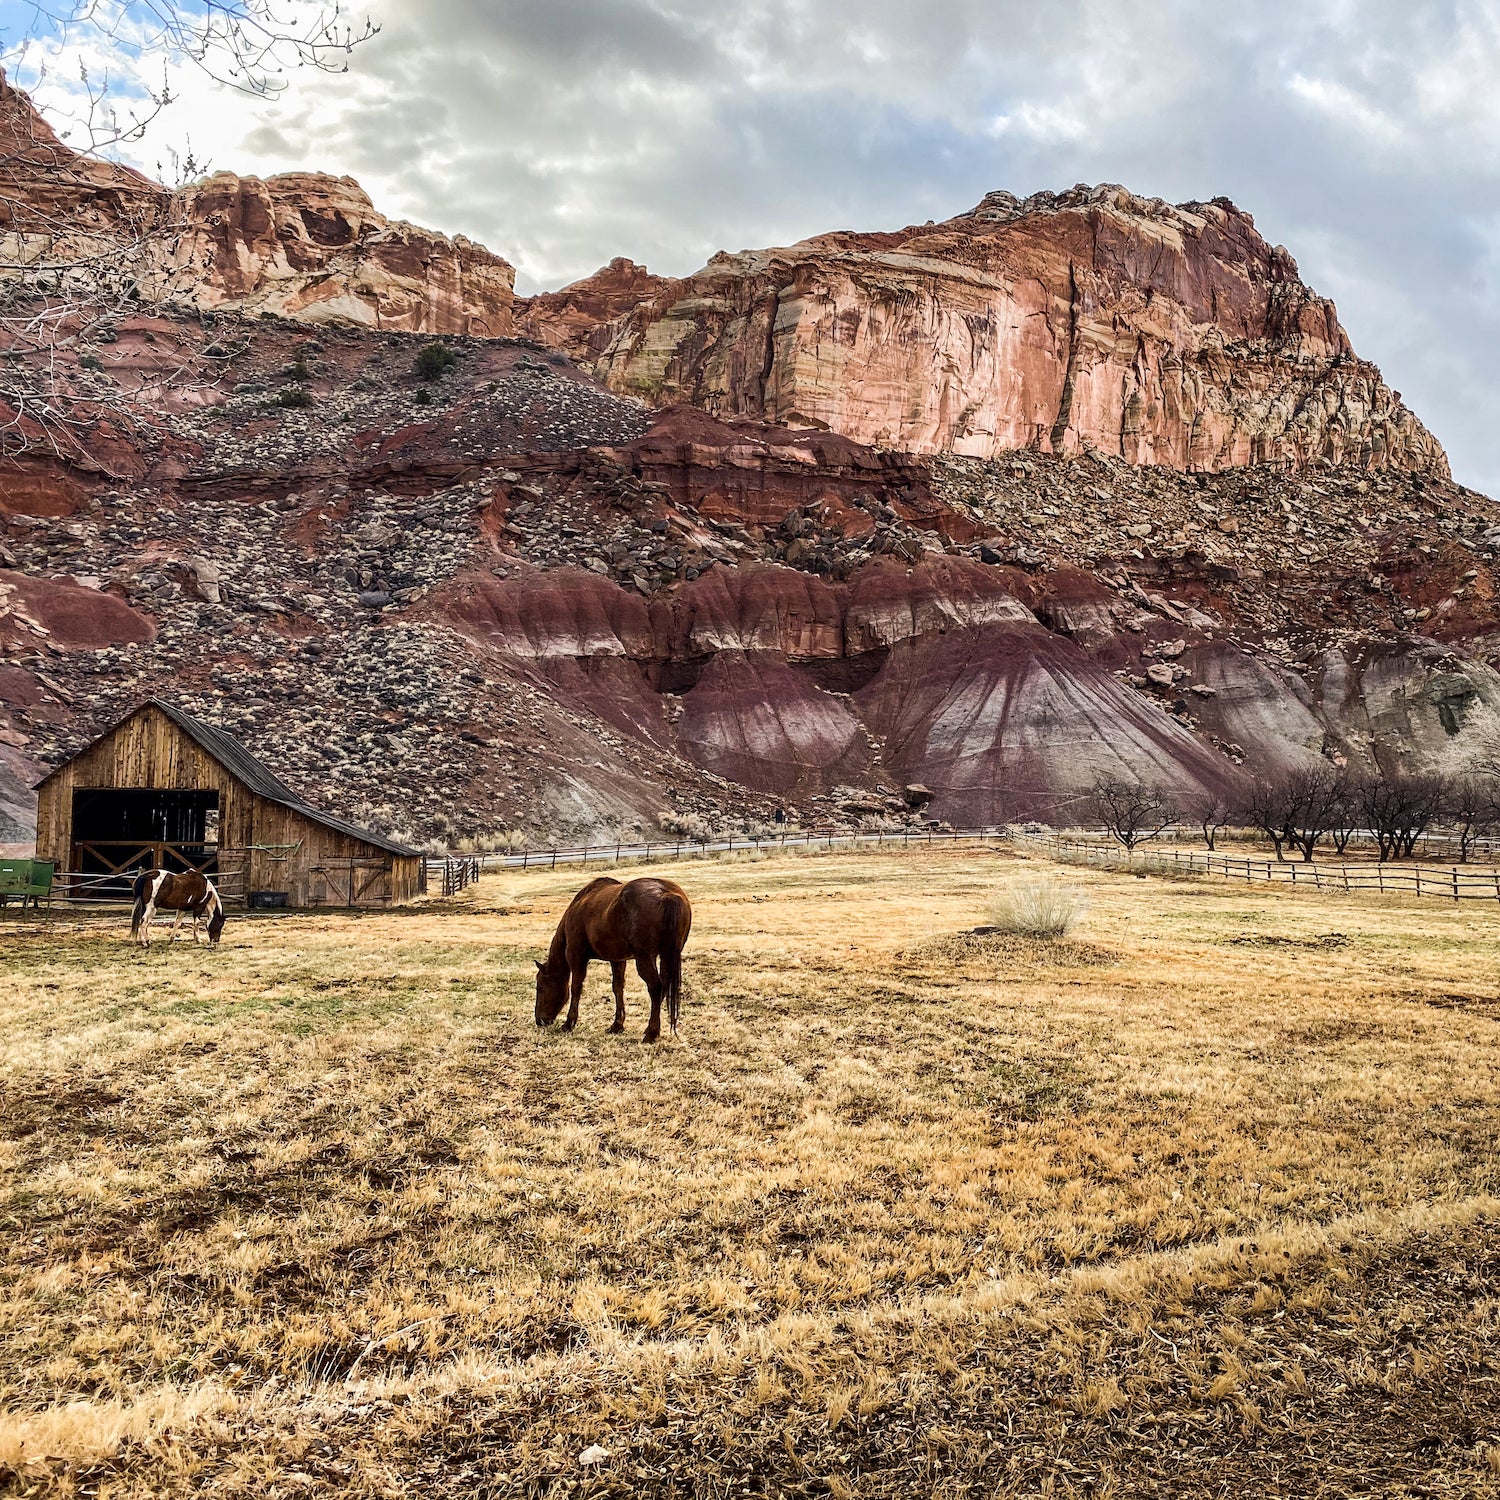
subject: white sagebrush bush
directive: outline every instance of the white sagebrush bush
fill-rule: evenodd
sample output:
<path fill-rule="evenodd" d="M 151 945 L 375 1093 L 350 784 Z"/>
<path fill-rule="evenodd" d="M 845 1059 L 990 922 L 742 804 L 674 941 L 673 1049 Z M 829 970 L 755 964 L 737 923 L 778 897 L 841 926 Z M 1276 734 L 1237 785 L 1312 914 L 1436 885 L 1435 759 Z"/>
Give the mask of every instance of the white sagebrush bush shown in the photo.
<path fill-rule="evenodd" d="M 1067 936 L 1077 927 L 1087 912 L 1088 898 L 1082 891 L 1051 876 L 1013 881 L 999 892 L 990 909 L 991 924 L 998 932 L 1054 938 Z"/>

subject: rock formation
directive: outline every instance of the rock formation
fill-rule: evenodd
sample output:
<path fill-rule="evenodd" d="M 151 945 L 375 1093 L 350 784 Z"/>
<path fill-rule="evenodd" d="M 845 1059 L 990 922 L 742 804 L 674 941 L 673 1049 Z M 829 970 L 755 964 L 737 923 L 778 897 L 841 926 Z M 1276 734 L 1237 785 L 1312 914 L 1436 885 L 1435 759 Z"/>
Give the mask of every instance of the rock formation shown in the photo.
<path fill-rule="evenodd" d="M 105 355 L 170 346 L 192 398 L 137 405 L 137 471 L 113 481 L 96 465 L 36 455 L 0 505 L 0 728 L 9 761 L 43 768 L 145 693 L 170 688 L 186 707 L 245 736 L 298 789 L 413 838 L 452 839 L 520 826 L 539 839 L 766 823 L 778 808 L 812 826 L 1075 818 L 1096 771 L 1160 781 L 1182 792 L 1231 791 L 1249 773 L 1336 757 L 1361 767 L 1441 766 L 1471 725 L 1500 715 L 1500 569 L 1495 505 L 1447 481 L 1393 469 L 1242 467 L 1197 476 L 1096 455 L 934 459 L 864 446 L 834 433 L 719 420 L 689 406 L 656 411 L 603 390 L 565 358 L 514 340 L 451 339 L 454 368 L 424 382 L 414 368 L 426 336 L 220 318 L 214 327 L 146 315 L 123 321 Z M 291 368 L 310 404 L 280 403 Z M 196 340 L 206 376 L 181 352 Z"/>
<path fill-rule="evenodd" d="M 703 270 L 654 290 L 636 267 L 626 278 L 613 266 L 568 290 L 518 308 L 520 328 L 555 340 L 617 390 L 660 404 L 687 401 L 719 416 L 830 430 L 877 447 L 986 456 L 1020 448 L 1061 454 L 1092 450 L 1136 462 L 1210 471 L 1257 462 L 1302 467 L 1317 460 L 1446 475 L 1443 451 L 1369 364 L 1355 357 L 1332 304 L 1303 285 L 1289 253 L 1262 240 L 1251 218 L 1226 200 L 1172 206 L 1105 185 L 1028 198 L 992 192 L 975 210 L 943 223 L 883 234 L 828 233 L 786 248 L 717 255 Z"/>
<path fill-rule="evenodd" d="M 172 212 L 182 231 L 174 248 L 171 279 L 178 297 L 209 310 L 265 311 L 311 323 L 341 322 L 370 327 L 442 335 L 500 336 L 510 333 L 514 270 L 506 261 L 461 236 L 450 238 L 380 215 L 355 180 L 312 173 L 286 173 L 263 180 L 221 172 L 176 196 Z"/>
<path fill-rule="evenodd" d="M 124 166 L 76 152 L 58 138 L 26 97 L 0 78 L 0 245 L 13 276 L 22 265 L 54 289 L 118 292 L 135 282 L 151 297 L 208 310 L 275 314 L 312 323 L 334 322 L 436 335 L 502 336 L 510 333 L 514 270 L 506 261 L 461 236 L 451 238 L 380 215 L 355 181 L 316 173 L 288 173 L 263 180 L 221 172 L 176 194 Z"/>
<path fill-rule="evenodd" d="M 33 363 L 17 344 L 0 413 L 11 436 L 0 497 L 0 841 L 25 828 L 28 781 L 144 696 L 169 689 L 186 708 L 242 736 L 304 795 L 408 838 L 441 843 L 518 827 L 540 840 L 750 827 L 782 814 L 814 827 L 1075 819 L 1098 771 L 1228 796 L 1252 773 L 1329 761 L 1387 770 L 1446 766 L 1474 729 L 1500 726 L 1500 519 L 1493 503 L 1452 483 L 1440 447 L 1350 347 L 1333 310 L 1229 203 L 1169 206 L 1108 187 L 1020 201 L 998 193 L 959 219 L 885 235 L 828 234 L 787 249 L 718 257 L 696 276 L 668 282 L 623 259 L 563 291 L 513 304 L 509 266 L 476 247 L 383 220 L 354 183 L 304 173 L 262 181 L 221 174 L 176 197 L 128 170 L 73 156 L 13 93 L 0 93 L 0 202 L 11 259 L 75 254 L 70 291 L 144 265 L 165 303 L 152 309 L 114 295 L 85 346 L 58 345 L 47 399 L 78 409 L 63 439 L 14 403 Z M 435 334 L 449 355 L 418 361 Z"/>

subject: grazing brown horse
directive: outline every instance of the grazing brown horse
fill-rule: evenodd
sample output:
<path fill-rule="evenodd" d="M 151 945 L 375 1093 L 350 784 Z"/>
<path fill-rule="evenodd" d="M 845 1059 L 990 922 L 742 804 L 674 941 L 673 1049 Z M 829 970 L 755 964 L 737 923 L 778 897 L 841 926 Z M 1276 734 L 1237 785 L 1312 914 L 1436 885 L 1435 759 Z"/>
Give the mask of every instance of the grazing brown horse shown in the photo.
<path fill-rule="evenodd" d="M 581 994 L 589 962 L 595 957 L 611 964 L 616 1008 L 611 1033 L 623 1032 L 625 1021 L 624 991 L 626 962 L 633 959 L 650 995 L 652 1007 L 644 1042 L 659 1040 L 662 1001 L 666 999 L 671 1030 L 676 1035 L 682 985 L 681 954 L 689 935 L 693 913 L 686 893 L 671 880 L 641 877 L 626 884 L 604 876 L 587 885 L 574 897 L 557 928 L 546 961 L 537 963 L 535 1020 L 538 1026 L 550 1026 L 571 998 L 563 1029 L 572 1029 L 578 1021 Z"/>
<path fill-rule="evenodd" d="M 133 884 L 135 902 L 132 915 L 131 935 L 147 948 L 153 918 L 158 910 L 177 912 L 171 933 L 175 939 L 184 912 L 192 916 L 192 939 L 197 943 L 199 923 L 206 918 L 208 942 L 218 943 L 225 921 L 225 911 L 221 897 L 212 882 L 200 872 L 176 873 L 153 869 L 139 873 Z"/>

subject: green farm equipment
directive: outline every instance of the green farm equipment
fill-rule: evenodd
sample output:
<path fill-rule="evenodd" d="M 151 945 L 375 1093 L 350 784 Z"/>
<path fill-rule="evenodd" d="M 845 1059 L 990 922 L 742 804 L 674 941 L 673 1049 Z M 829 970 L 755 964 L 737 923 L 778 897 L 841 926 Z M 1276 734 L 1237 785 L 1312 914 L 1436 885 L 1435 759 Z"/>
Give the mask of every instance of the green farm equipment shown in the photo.
<path fill-rule="evenodd" d="M 27 859 L 0 859 L 0 908 L 19 899 L 23 912 L 28 903 L 39 911 L 44 898 L 50 908 L 55 866 L 51 861 Z"/>

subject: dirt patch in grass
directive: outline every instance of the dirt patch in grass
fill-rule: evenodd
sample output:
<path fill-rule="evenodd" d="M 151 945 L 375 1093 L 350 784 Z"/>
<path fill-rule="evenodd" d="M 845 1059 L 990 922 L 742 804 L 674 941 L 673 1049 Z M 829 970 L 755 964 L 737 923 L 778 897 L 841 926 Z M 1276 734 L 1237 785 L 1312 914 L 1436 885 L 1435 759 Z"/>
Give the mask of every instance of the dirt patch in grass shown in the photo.
<path fill-rule="evenodd" d="M 696 910 L 681 1044 L 643 1047 L 644 996 L 631 978 L 627 1036 L 609 1036 L 608 970 L 593 975 L 575 1034 L 533 1027 L 531 966 L 581 876 L 549 871 L 488 877 L 462 899 L 384 915 L 231 924 L 222 953 L 136 952 L 105 924 L 21 936 L 0 950 L 0 1279 L 0 1484 L 21 1493 L 445 1495 L 1480 1494 L 1499 1486 L 1500 1114 L 1493 1024 L 1452 999 L 1500 991 L 1500 961 L 1485 921 L 1432 904 L 1212 887 L 1185 904 L 1176 883 L 1073 871 L 1091 898 L 1083 936 L 1060 943 L 974 933 L 1006 865 L 986 850 L 684 867 Z"/>
<path fill-rule="evenodd" d="M 1052 939 L 1005 933 L 971 931 L 940 936 L 907 951 L 901 956 L 915 963 L 981 965 L 995 969 L 1056 970 L 1109 965 L 1118 962 L 1120 956 L 1115 950 L 1088 941 L 1066 938 Z"/>

